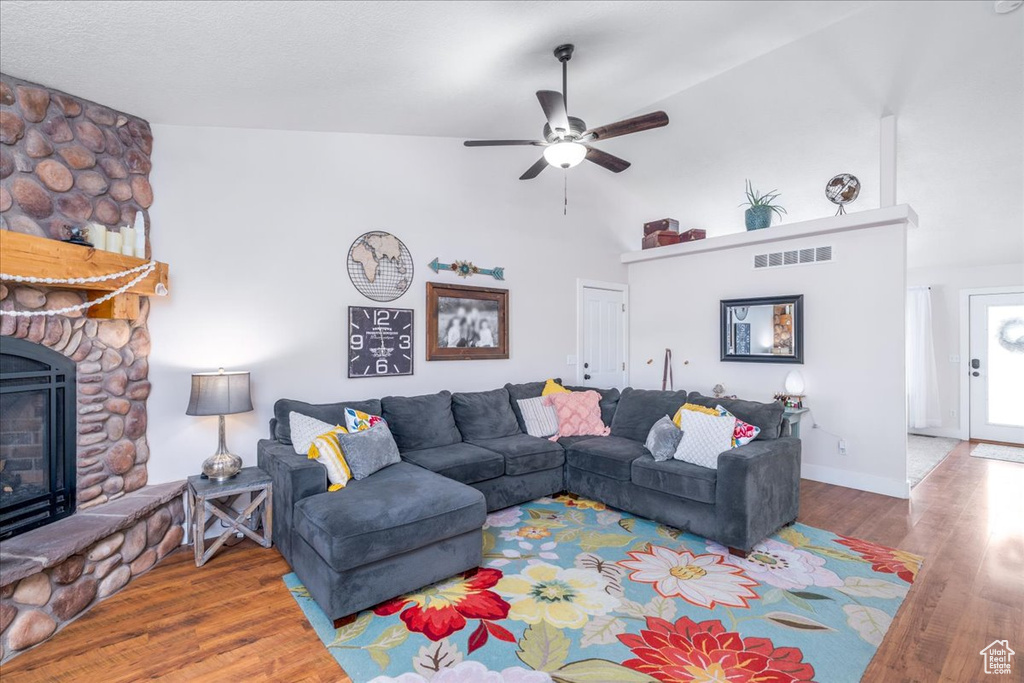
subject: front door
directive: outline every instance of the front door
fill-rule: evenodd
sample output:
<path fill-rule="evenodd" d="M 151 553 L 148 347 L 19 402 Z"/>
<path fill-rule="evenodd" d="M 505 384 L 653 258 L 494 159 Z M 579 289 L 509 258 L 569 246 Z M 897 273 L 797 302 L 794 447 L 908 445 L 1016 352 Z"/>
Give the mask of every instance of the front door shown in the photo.
<path fill-rule="evenodd" d="M 582 357 L 577 361 L 582 365 L 578 374 L 583 385 L 601 388 L 624 388 L 626 383 L 625 337 L 626 333 L 626 292 L 621 289 L 608 289 L 597 286 L 584 285 L 582 290 L 581 307 Z"/>
<path fill-rule="evenodd" d="M 1024 293 L 972 295 L 970 299 L 970 360 L 969 364 L 970 398 L 970 438 L 1024 445 Z"/>

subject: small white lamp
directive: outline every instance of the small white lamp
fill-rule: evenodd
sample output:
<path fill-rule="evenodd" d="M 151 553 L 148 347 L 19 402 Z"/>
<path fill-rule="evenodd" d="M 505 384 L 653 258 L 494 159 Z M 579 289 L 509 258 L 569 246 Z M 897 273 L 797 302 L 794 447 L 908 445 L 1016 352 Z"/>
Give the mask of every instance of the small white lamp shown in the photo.
<path fill-rule="evenodd" d="M 801 373 L 796 370 L 792 370 L 787 375 L 785 381 L 785 390 L 788 395 L 793 396 L 804 396 L 805 383 Z"/>

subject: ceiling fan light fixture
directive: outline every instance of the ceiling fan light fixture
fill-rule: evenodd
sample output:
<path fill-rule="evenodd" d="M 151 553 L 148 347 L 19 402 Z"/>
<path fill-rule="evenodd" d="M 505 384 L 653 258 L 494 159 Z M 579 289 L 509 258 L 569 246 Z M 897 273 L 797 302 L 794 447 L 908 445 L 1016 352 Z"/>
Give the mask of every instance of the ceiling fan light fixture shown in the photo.
<path fill-rule="evenodd" d="M 585 158 L 587 154 L 587 149 L 584 145 L 577 142 L 563 141 L 547 146 L 544 150 L 543 155 L 546 161 L 552 166 L 565 169 L 574 167 L 581 163 Z"/>

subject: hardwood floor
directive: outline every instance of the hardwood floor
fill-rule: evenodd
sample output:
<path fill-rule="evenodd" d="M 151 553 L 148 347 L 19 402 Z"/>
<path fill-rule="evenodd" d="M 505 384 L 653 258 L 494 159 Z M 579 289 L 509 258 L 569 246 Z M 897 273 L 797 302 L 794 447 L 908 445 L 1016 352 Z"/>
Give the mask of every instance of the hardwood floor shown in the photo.
<path fill-rule="evenodd" d="M 926 556 L 923 569 L 865 675 L 864 681 L 979 681 L 985 679 L 979 651 L 993 640 L 1007 638 L 1018 653 L 1024 652 L 1024 465 L 968 456 L 971 444 L 963 443 L 916 488 L 908 501 L 807 481 L 802 482 L 801 522 L 842 534 L 867 539 Z M 157 679 L 168 681 L 348 681 L 318 639 L 280 579 L 290 569 L 276 551 L 262 549 L 247 541 L 214 557 L 204 568 L 196 569 L 188 548 L 179 550 L 124 591 L 107 600 L 46 643 L 0 667 L 2 683 L 38 681 L 100 681 L 110 683 Z M 1000 680 L 1024 680 L 1024 653 L 1014 658 L 1014 675 Z M 819 681 L 832 681 L 839 672 L 817 671 Z"/>

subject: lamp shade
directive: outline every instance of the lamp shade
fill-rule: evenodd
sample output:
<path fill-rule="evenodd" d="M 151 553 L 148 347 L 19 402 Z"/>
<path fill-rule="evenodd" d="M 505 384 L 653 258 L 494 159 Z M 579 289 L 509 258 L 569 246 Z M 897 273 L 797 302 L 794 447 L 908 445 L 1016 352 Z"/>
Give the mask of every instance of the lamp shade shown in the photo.
<path fill-rule="evenodd" d="M 789 395 L 798 396 L 804 395 L 805 385 L 802 375 L 799 371 L 793 370 L 788 373 L 785 382 L 785 390 Z"/>
<path fill-rule="evenodd" d="M 543 154 L 544 157 L 550 165 L 566 169 L 576 166 L 583 161 L 587 153 L 587 149 L 584 145 L 574 142 L 558 142 L 545 148 Z"/>
<path fill-rule="evenodd" d="M 246 371 L 242 372 L 226 372 L 222 369 L 215 373 L 193 373 L 190 398 L 186 414 L 195 416 L 224 415 L 253 411 L 250 392 L 250 373 Z"/>

